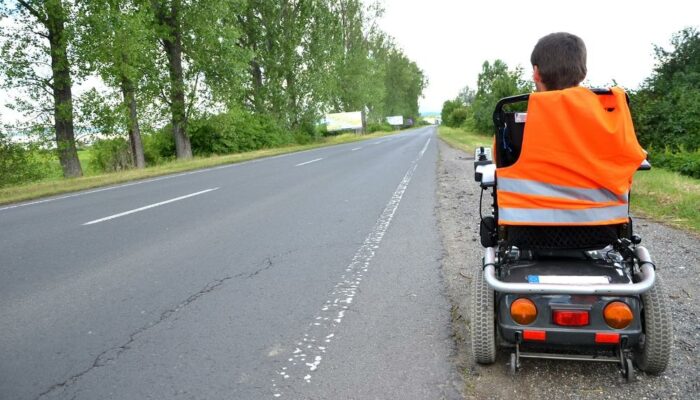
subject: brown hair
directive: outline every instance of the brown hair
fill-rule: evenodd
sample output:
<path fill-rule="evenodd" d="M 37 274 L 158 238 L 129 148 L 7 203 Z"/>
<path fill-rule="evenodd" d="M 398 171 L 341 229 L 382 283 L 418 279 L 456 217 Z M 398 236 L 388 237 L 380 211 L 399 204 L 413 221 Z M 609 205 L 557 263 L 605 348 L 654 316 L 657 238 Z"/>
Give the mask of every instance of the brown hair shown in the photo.
<path fill-rule="evenodd" d="M 531 54 L 531 64 L 538 67 L 539 73 L 543 83 L 548 90 L 558 90 L 576 86 L 585 78 L 587 72 L 586 63 L 587 54 L 585 45 L 581 38 L 569 33 L 559 32 L 550 34 L 539 39 Z"/>

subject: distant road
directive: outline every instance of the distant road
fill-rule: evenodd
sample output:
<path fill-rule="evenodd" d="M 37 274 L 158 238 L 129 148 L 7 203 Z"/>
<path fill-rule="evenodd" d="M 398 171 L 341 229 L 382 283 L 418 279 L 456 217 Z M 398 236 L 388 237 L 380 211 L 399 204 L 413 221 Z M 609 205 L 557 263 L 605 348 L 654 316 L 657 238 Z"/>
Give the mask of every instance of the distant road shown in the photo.
<path fill-rule="evenodd" d="M 391 136 L 189 173 L 48 201 L 0 208 L 0 399 L 265 399 L 270 398 L 359 399 L 370 398 L 431 399 L 456 397 L 457 372 L 449 360 L 454 351 L 449 324 L 449 309 L 439 271 L 442 254 L 435 214 L 437 140 L 433 126 Z"/>

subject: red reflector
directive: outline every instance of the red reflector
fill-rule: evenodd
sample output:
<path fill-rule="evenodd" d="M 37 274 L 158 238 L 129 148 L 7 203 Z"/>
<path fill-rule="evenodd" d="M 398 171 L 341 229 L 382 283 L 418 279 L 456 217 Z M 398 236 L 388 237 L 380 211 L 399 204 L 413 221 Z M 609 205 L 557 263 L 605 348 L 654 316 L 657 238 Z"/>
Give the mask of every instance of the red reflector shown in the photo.
<path fill-rule="evenodd" d="M 595 343 L 608 344 L 618 344 L 620 341 L 620 334 L 618 333 L 596 333 L 595 336 Z"/>
<path fill-rule="evenodd" d="M 546 332 L 544 331 L 524 330 L 526 331 L 523 331 L 523 338 L 524 340 L 537 341 L 545 341 L 546 339 Z"/>
<path fill-rule="evenodd" d="M 553 310 L 553 322 L 558 325 L 565 326 L 585 326 L 589 324 L 589 312 L 580 310 Z"/>

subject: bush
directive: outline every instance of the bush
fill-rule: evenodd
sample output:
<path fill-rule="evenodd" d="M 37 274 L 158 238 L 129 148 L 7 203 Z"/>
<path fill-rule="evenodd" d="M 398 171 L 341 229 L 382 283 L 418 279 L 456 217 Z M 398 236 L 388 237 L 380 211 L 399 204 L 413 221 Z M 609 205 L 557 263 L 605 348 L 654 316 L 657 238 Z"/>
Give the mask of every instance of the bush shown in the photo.
<path fill-rule="evenodd" d="M 452 110 L 448 117 L 447 125 L 451 127 L 458 127 L 462 126 L 469 117 L 472 116 L 471 109 L 470 107 L 459 107 Z"/>
<path fill-rule="evenodd" d="M 387 132 L 395 130 L 395 128 L 390 125 L 385 121 L 381 121 L 383 122 L 379 122 L 369 123 L 367 125 L 367 132 L 369 133 L 373 133 L 383 131 Z"/>
<path fill-rule="evenodd" d="M 112 139 L 102 139 L 95 141 L 92 145 L 92 158 L 89 162 L 91 167 L 96 171 L 109 172 L 124 170 L 132 167 L 132 158 L 128 141 L 123 138 L 116 138 Z"/>
<path fill-rule="evenodd" d="M 42 158 L 36 154 L 39 150 L 18 143 L 14 143 L 0 132 L 0 187 L 20 184 L 38 180 L 46 177 L 47 168 L 42 161 Z"/>
<path fill-rule="evenodd" d="M 667 149 L 665 152 L 655 152 L 653 151 L 649 153 L 649 158 L 653 166 L 668 169 L 700 180 L 700 151 L 690 152 L 672 152 Z"/>
<path fill-rule="evenodd" d="M 167 126 L 155 132 L 148 134 L 144 134 L 142 138 L 144 150 L 144 155 L 147 165 L 156 165 L 171 160 L 175 157 L 175 144 L 170 125 Z"/>
<path fill-rule="evenodd" d="M 249 151 L 265 148 L 277 147 L 293 143 L 297 140 L 306 140 L 297 135 L 293 135 L 282 129 L 272 117 L 266 115 L 256 114 L 241 110 L 233 110 L 228 112 L 191 121 L 188 131 L 194 155 L 224 154 Z"/>

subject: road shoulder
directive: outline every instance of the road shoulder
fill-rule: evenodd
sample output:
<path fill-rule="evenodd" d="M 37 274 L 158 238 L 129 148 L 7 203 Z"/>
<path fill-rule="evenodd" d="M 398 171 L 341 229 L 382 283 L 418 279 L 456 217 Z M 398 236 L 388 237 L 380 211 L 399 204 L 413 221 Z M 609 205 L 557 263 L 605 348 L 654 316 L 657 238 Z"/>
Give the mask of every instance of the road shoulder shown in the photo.
<path fill-rule="evenodd" d="M 440 141 L 439 146 L 440 155 L 438 163 L 438 221 L 444 252 L 442 267 L 448 296 L 451 302 L 453 331 L 458 353 L 458 366 L 462 372 L 465 383 L 465 398 L 558 398 L 594 399 L 603 398 L 693 398 L 700 389 L 700 373 L 697 367 L 699 360 L 697 351 L 700 346 L 700 326 L 697 321 L 700 314 L 700 307 L 695 300 L 699 297 L 700 279 L 697 274 L 700 253 L 694 235 L 637 217 L 635 227 L 654 258 L 665 281 L 672 306 L 671 310 L 675 329 L 671 363 L 665 373 L 659 376 L 651 376 L 638 372 L 638 382 L 626 384 L 613 365 L 593 366 L 589 363 L 560 362 L 529 360 L 514 379 L 507 375 L 506 353 L 501 352 L 495 364 L 488 366 L 481 366 L 474 363 L 470 353 L 469 328 L 469 294 L 471 286 L 471 273 L 480 263 L 483 250 L 478 240 L 478 220 L 479 188 L 473 181 L 472 161 L 469 155 Z"/>

